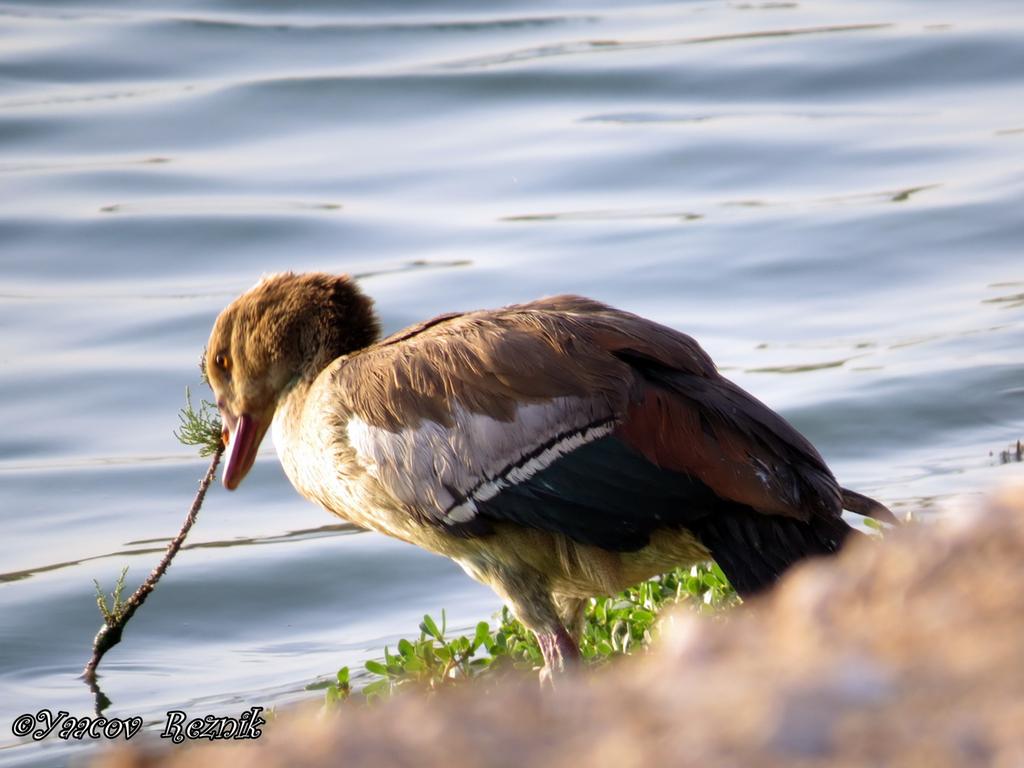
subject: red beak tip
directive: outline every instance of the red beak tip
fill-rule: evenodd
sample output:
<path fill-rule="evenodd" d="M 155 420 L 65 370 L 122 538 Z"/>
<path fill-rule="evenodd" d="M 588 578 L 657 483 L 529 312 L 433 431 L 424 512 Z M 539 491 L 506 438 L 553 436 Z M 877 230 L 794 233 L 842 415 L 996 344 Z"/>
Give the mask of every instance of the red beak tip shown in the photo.
<path fill-rule="evenodd" d="M 226 458 L 222 478 L 222 483 L 227 490 L 232 491 L 238 487 L 253 464 L 264 430 L 252 416 L 246 413 L 241 413 L 237 418 L 234 429 L 230 432 Z"/>

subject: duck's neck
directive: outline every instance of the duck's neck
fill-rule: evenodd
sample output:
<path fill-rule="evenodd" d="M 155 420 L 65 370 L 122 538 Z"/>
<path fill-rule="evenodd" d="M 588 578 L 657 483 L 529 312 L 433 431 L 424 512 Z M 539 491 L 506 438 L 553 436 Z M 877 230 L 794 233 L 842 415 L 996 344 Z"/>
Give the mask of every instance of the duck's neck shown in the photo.
<path fill-rule="evenodd" d="M 309 497 L 314 478 L 310 476 L 309 457 L 304 454 L 313 447 L 309 445 L 308 435 L 303 434 L 306 409 L 314 379 L 297 377 L 282 394 L 279 399 L 272 423 L 272 438 L 279 459 L 286 474 L 293 485 L 303 495 Z"/>
<path fill-rule="evenodd" d="M 283 451 L 298 437 L 298 433 L 302 426 L 303 413 L 315 377 L 296 375 L 279 396 L 273 419 L 273 437 L 279 456 L 284 460 Z"/>
<path fill-rule="evenodd" d="M 330 421 L 324 418 L 334 405 L 323 373 L 341 358 L 370 346 L 379 338 L 379 325 L 372 311 L 372 303 L 347 281 L 340 281 L 332 306 L 341 314 L 324 313 L 313 315 L 314 319 L 305 331 L 296 375 L 279 397 L 273 421 L 273 441 L 286 475 L 302 495 L 329 506 L 322 496 L 325 487 L 336 473 L 324 465 L 327 449 L 335 438 Z"/>

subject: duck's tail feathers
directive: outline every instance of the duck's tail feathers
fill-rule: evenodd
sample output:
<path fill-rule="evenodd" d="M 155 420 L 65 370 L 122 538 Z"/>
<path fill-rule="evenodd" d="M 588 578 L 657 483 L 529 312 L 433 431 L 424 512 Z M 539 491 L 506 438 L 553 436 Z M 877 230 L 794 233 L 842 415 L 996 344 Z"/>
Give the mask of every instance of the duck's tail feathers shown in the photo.
<path fill-rule="evenodd" d="M 887 507 L 875 500 L 845 488 L 841 488 L 843 508 L 859 515 L 895 525 L 899 525 L 899 521 Z"/>

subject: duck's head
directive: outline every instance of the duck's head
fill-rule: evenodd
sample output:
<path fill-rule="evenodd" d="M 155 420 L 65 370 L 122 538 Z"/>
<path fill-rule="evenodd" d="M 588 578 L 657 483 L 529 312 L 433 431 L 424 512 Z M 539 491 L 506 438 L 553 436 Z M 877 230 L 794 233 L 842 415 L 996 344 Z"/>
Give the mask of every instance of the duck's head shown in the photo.
<path fill-rule="evenodd" d="M 222 417 L 227 455 L 222 478 L 225 487 L 234 491 L 250 469 L 282 395 L 301 380 L 312 381 L 333 359 L 374 343 L 380 331 L 370 302 L 349 277 L 317 273 L 303 274 L 283 273 L 266 277 L 223 310 L 215 322 L 205 354 L 205 369 Z"/>

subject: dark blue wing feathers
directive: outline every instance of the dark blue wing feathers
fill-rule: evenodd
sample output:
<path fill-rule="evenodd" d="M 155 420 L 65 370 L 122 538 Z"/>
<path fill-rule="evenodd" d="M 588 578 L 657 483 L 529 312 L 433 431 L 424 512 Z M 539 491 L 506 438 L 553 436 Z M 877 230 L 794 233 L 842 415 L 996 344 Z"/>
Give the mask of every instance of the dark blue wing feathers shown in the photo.
<path fill-rule="evenodd" d="M 577 542 L 619 552 L 637 551 L 648 544 L 653 531 L 663 528 L 689 529 L 708 549 L 741 594 L 751 594 L 773 583 L 784 570 L 801 558 L 834 552 L 852 530 L 839 518 L 813 518 L 809 521 L 763 514 L 741 504 L 720 498 L 697 478 L 660 468 L 613 435 L 591 442 L 562 457 L 527 480 L 508 487 L 489 500 L 476 502 L 479 515 L 472 523 L 503 521 L 559 533 Z"/>

